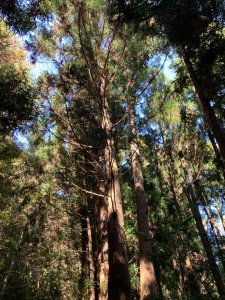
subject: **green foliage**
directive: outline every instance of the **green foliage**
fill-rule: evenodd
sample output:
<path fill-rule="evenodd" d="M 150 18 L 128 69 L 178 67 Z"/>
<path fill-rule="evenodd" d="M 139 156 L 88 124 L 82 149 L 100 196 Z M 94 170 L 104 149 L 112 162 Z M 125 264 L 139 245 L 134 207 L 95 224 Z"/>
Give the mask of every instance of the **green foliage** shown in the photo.
<path fill-rule="evenodd" d="M 33 104 L 33 92 L 30 84 L 24 73 L 19 72 L 10 66 L 3 67 L 3 65 L 0 69 L 0 99 L 1 103 L 0 110 L 0 129 L 1 133 L 6 132 L 24 122 L 29 120 L 31 116 Z"/>
<path fill-rule="evenodd" d="M 107 290 L 107 283 L 100 285 L 98 278 L 103 239 L 100 209 L 105 195 L 102 186 L 107 188 L 105 154 L 106 144 L 112 142 L 119 165 L 118 176 L 121 183 L 123 212 L 125 225 L 124 241 L 127 245 L 132 299 L 139 299 L 140 258 L 139 238 L 145 236 L 138 229 L 136 203 L 130 152 L 131 136 L 128 117 L 128 107 L 132 104 L 136 108 L 135 123 L 137 131 L 137 143 L 144 180 L 150 230 L 155 271 L 164 299 L 219 299 L 208 261 L 190 207 L 188 188 L 194 186 L 195 206 L 200 211 L 211 247 L 223 278 L 224 218 L 224 192 L 221 163 L 207 135 L 208 128 L 204 125 L 187 72 L 178 57 L 172 60 L 176 76 L 173 82 L 164 76 L 161 56 L 168 55 L 169 48 L 165 46 L 165 36 L 174 46 L 185 46 L 190 51 L 191 59 L 199 78 L 205 82 L 209 99 L 214 99 L 214 105 L 221 122 L 225 122 L 222 111 L 224 82 L 223 62 L 224 58 L 224 29 L 216 21 L 214 1 L 152 1 L 117 1 L 117 7 L 111 5 L 112 13 L 136 24 L 132 27 L 126 24 L 122 30 L 115 18 L 109 24 L 106 12 L 106 1 L 55 1 L 34 1 L 35 6 L 19 7 L 19 2 L 0 9 L 6 20 L 12 26 L 17 26 L 21 17 L 30 14 L 31 18 L 23 20 L 22 28 L 32 25 L 34 16 L 53 16 L 52 22 L 37 21 L 41 24 L 30 41 L 36 55 L 54 63 L 55 69 L 41 75 L 37 82 L 38 97 L 35 102 L 36 115 L 31 118 L 34 94 L 24 61 L 25 53 L 22 47 L 15 48 L 15 36 L 9 32 L 4 23 L 0 24 L 1 33 L 7 33 L 6 38 L 0 36 L 4 45 L 0 51 L 0 247 L 0 299 L 15 299 L 88 299 L 92 290 Z M 8 132 L 31 119 L 27 137 L 29 141 L 27 149 L 19 149 Z M 106 105 L 113 128 L 107 131 L 103 130 L 102 106 Z M 95 278 L 89 278 L 92 257 L 95 269 Z M 213 19 L 209 22 L 201 22 L 200 13 Z M 208 230 L 213 220 L 215 232 Z M 201 199 L 202 192 L 206 198 L 206 202 Z M 219 14 L 223 13 L 219 6 Z M 11 19 L 16 16 L 15 22 Z"/>

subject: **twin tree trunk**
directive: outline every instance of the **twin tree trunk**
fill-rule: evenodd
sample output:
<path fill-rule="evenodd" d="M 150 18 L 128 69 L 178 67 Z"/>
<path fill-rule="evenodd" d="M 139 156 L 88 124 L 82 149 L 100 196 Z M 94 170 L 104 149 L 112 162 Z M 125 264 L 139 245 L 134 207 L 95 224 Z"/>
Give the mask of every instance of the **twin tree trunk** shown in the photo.
<path fill-rule="evenodd" d="M 107 179 L 105 203 L 102 207 L 100 218 L 101 218 L 102 230 L 106 231 L 105 225 L 107 218 L 108 228 L 108 235 L 105 241 L 102 251 L 102 269 L 100 272 L 100 286 L 106 284 L 100 293 L 100 299 L 107 299 L 107 297 L 112 300 L 117 299 L 129 299 L 130 289 L 127 256 L 127 252 L 124 237 L 124 224 L 118 168 L 115 151 L 114 141 L 112 135 L 112 124 L 110 119 L 109 110 L 107 99 L 102 97 L 102 127 L 106 134 L 105 159 L 106 175 Z M 131 145 L 132 166 L 133 172 L 136 197 L 137 214 L 139 235 L 140 263 L 140 300 L 154 299 L 159 294 L 155 274 L 153 262 L 153 257 L 150 233 L 148 219 L 148 211 L 144 188 L 143 176 L 141 167 L 138 147 L 137 142 L 137 134 L 135 124 L 135 120 L 134 107 L 130 107 L 130 127 L 132 140 Z M 108 247 L 109 266 L 107 268 L 107 248 Z M 107 275 L 109 276 L 108 281 L 108 295 L 107 292 Z M 109 268 L 109 274 L 107 273 Z"/>
<path fill-rule="evenodd" d="M 112 134 L 112 123 L 110 118 L 108 102 L 103 90 L 101 99 L 102 121 L 102 128 L 104 131 L 106 136 L 105 153 L 105 170 L 107 182 L 106 187 L 106 191 L 105 204 L 107 208 L 108 244 L 109 273 L 108 284 L 108 299 L 115 300 L 124 300 L 129 299 L 130 293 L 130 284 L 128 268 L 127 251 L 125 241 L 124 226 L 123 209 L 122 211 L 121 195 L 118 168 L 116 157 L 114 141 Z"/>
<path fill-rule="evenodd" d="M 159 294 L 155 274 L 153 262 L 153 256 L 151 240 L 148 218 L 148 209 L 145 194 L 143 176 L 140 161 L 139 151 L 137 141 L 137 133 L 135 123 L 135 116 L 134 105 L 130 104 L 129 110 L 129 114 L 131 137 L 131 157 L 133 174 L 136 200 L 137 216 L 139 236 L 140 265 L 140 300 L 154 299 Z"/>
<path fill-rule="evenodd" d="M 210 103 L 210 99 L 207 99 L 207 97 L 204 88 L 202 84 L 197 77 L 196 73 L 193 66 L 189 56 L 185 49 L 181 49 L 181 54 L 194 87 L 199 100 L 200 107 L 201 107 L 204 114 L 205 119 L 209 125 L 216 140 L 219 146 L 221 154 L 223 158 L 224 161 L 225 159 L 225 132 L 223 128 L 221 126 Z"/>

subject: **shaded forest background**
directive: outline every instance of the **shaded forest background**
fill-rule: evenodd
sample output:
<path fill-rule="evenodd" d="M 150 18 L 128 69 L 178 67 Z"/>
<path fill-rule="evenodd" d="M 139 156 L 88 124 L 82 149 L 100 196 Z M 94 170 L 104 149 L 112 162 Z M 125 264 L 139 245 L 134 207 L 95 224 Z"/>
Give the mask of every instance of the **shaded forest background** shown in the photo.
<path fill-rule="evenodd" d="M 13 300 L 77 299 L 84 300 L 150 299 L 207 300 L 225 299 L 225 43 L 225 2 L 215 0 L 158 0 L 154 1 L 54 0 L 0 0 L 0 260 L 0 299 Z"/>

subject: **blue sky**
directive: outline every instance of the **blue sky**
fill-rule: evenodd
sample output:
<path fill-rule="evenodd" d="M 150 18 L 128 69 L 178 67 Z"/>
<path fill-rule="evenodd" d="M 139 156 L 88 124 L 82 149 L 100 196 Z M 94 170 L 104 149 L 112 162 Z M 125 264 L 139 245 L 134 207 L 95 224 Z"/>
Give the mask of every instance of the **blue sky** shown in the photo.
<path fill-rule="evenodd" d="M 33 79 L 36 80 L 42 74 L 47 71 L 50 72 L 54 72 L 55 68 L 53 64 L 50 60 L 43 58 L 38 58 L 37 62 L 34 64 L 29 63 L 29 52 L 27 58 L 27 59 L 30 66 L 30 72 Z M 21 147 L 27 149 L 28 149 L 29 144 L 28 139 L 26 134 L 24 134 L 18 130 L 14 133 L 14 139 L 17 144 Z M 171 66 L 172 61 L 171 61 L 168 57 L 164 65 L 163 71 L 168 79 L 169 79 L 173 80 L 175 77 L 175 73 Z"/>

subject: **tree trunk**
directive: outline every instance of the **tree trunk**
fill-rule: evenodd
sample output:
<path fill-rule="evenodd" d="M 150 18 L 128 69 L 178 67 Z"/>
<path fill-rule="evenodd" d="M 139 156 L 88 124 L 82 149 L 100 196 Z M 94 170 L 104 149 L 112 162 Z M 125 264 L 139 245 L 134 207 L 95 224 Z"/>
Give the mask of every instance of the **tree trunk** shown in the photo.
<path fill-rule="evenodd" d="M 118 172 L 118 168 L 116 159 L 114 141 L 112 134 L 112 124 L 110 119 L 108 103 L 106 97 L 102 97 L 102 128 L 106 134 L 105 157 L 105 167 L 107 183 L 107 188 L 106 188 L 108 199 L 108 227 L 109 249 L 109 299 L 113 300 L 120 299 L 122 300 L 129 299 L 130 289 L 130 285 L 128 269 L 127 252 L 125 243 L 123 210 L 122 209 L 120 185 Z"/>
<path fill-rule="evenodd" d="M 181 49 L 181 54 L 183 58 L 185 64 L 193 85 L 198 96 L 199 102 L 200 105 L 203 111 L 205 119 L 208 123 L 219 146 L 223 160 L 225 160 L 225 132 L 221 126 L 210 104 L 210 102 L 205 93 L 203 85 L 200 82 L 197 77 L 189 56 L 185 49 Z"/>
<path fill-rule="evenodd" d="M 197 300 L 201 299 L 201 293 L 199 285 L 194 272 L 192 266 L 189 254 L 186 250 L 185 257 L 185 265 L 187 272 L 188 282 L 188 286 L 190 294 L 192 300 Z"/>
<path fill-rule="evenodd" d="M 183 251 L 182 259 L 180 261 L 180 268 L 181 272 L 186 279 L 186 283 L 187 299 L 201 299 L 201 293 L 198 281 L 194 273 L 191 262 L 189 254 L 189 245 L 190 241 L 187 240 L 187 237 L 180 233 L 178 237 L 179 244 L 182 245 Z M 161 130 L 161 134 L 165 150 L 166 157 L 168 158 L 167 166 L 169 179 L 168 185 L 170 189 L 173 196 L 173 201 L 176 212 L 178 218 L 179 226 L 182 226 L 183 222 L 183 215 L 180 203 L 181 203 L 180 199 L 180 195 L 179 191 L 176 186 L 176 177 L 174 173 L 175 168 L 172 162 L 174 160 L 172 152 L 167 150 L 166 143 L 164 138 L 162 128 Z M 177 169 L 178 175 L 179 173 L 179 169 Z M 181 282 L 180 286 L 182 287 L 182 280 Z M 180 297 L 182 298 L 183 293 Z"/>
<path fill-rule="evenodd" d="M 86 277 L 87 269 L 87 224 L 86 220 L 87 216 L 86 204 L 81 210 L 81 231 L 82 229 L 81 236 L 81 255 L 80 260 L 81 258 L 81 276 L 80 287 L 83 293 L 84 290 Z"/>
<path fill-rule="evenodd" d="M 93 247 L 92 234 L 90 220 L 89 216 L 87 216 L 87 228 L 88 246 L 88 255 L 89 271 L 90 289 L 89 294 L 90 292 L 89 300 L 95 300 L 95 267 L 93 255 Z"/>
<path fill-rule="evenodd" d="M 225 231 L 225 217 L 223 213 L 223 207 L 218 207 L 218 203 L 216 207 L 219 217 L 220 217 L 222 226 L 224 231 Z"/>
<path fill-rule="evenodd" d="M 98 256 L 99 274 L 98 278 L 99 284 L 99 300 L 107 300 L 108 298 L 109 273 L 109 260 L 108 253 L 109 249 L 108 230 L 108 212 L 107 205 L 108 201 L 107 196 L 103 198 L 99 199 L 99 232 L 99 237 L 100 239 L 98 247 Z M 104 183 L 100 183 L 100 192 L 102 192 L 102 194 L 105 194 L 105 188 Z"/>
<path fill-rule="evenodd" d="M 180 244 L 183 245 L 184 258 L 185 262 L 185 271 L 187 276 L 188 284 L 188 292 L 193 300 L 196 299 L 196 300 L 201 298 L 201 294 L 199 285 L 193 270 L 189 254 L 187 238 L 180 234 Z M 173 194 L 173 199 L 180 225 L 183 224 L 183 217 L 180 205 L 180 200 L 176 190 L 170 178 L 170 187 Z"/>
<path fill-rule="evenodd" d="M 159 293 L 159 299 L 164 299 L 164 295 L 162 287 L 161 276 L 161 270 L 159 265 L 157 264 L 155 264 L 155 274 L 158 287 Z"/>
<path fill-rule="evenodd" d="M 189 193 L 188 198 L 191 209 L 197 226 L 202 243 L 206 253 L 212 274 L 214 278 L 217 289 L 220 296 L 220 299 L 225 300 L 225 286 L 221 275 L 218 267 L 216 263 L 215 256 L 214 256 L 212 248 L 203 225 L 201 216 L 199 211 L 195 203 L 196 199 L 193 191 L 192 188 L 189 188 Z"/>
<path fill-rule="evenodd" d="M 224 178 L 225 180 L 225 166 L 224 161 L 221 156 L 221 154 L 217 146 L 213 136 L 210 129 L 209 131 L 208 129 L 208 134 L 209 138 L 214 150 L 216 157 L 216 159 L 217 163 L 221 170 Z"/>
<path fill-rule="evenodd" d="M 187 196 L 192 213 L 195 220 L 198 231 L 205 251 L 207 256 L 209 265 L 213 276 L 214 278 L 217 289 L 220 296 L 220 299 L 225 300 L 225 284 L 223 280 L 215 259 L 211 245 L 206 232 L 203 225 L 202 218 L 197 205 L 197 201 L 195 193 L 195 189 L 193 183 L 189 181 L 191 177 L 189 171 L 189 170 L 185 162 L 184 158 L 181 153 L 181 159 L 184 169 L 186 175 L 187 185 Z"/>
<path fill-rule="evenodd" d="M 107 217 L 107 208 L 102 197 L 94 196 L 89 203 L 89 212 L 88 216 L 91 224 L 92 244 L 93 259 L 94 267 L 94 282 L 95 300 L 100 299 L 104 296 L 99 294 L 101 291 L 100 286 L 100 278 L 104 278 L 104 274 L 107 279 L 103 279 L 106 283 L 107 289 L 107 298 L 108 296 L 108 272 L 109 266 L 107 266 L 108 263 L 107 250 L 106 255 L 104 258 L 102 249 L 108 249 L 106 246 L 104 248 L 104 243 L 108 244 L 107 221 L 108 223 Z M 98 183 L 97 186 L 96 192 L 101 193 Z M 102 213 L 105 211 L 106 213 Z M 103 274 L 100 273 L 103 272 Z M 105 266 L 103 267 L 100 266 Z"/>
<path fill-rule="evenodd" d="M 173 258 L 172 262 L 173 268 L 176 273 L 178 273 L 178 280 L 176 280 L 177 284 L 177 292 L 176 296 L 178 300 L 184 300 L 185 293 L 184 292 L 184 277 L 185 277 L 183 269 L 183 261 L 181 260 L 181 256 L 176 249 L 176 253 L 175 257 L 177 258 Z"/>
<path fill-rule="evenodd" d="M 145 195 L 143 175 L 142 172 L 140 161 L 139 151 L 137 141 L 137 133 L 135 123 L 135 117 L 134 106 L 130 103 L 129 111 L 129 115 L 131 138 L 131 155 L 132 167 L 134 183 L 136 202 L 139 239 L 140 265 L 140 300 L 149 299 L 154 299 L 159 293 L 155 273 L 153 262 L 153 254 L 151 241 L 151 237 L 149 228 L 148 215 L 148 208 Z"/>
<path fill-rule="evenodd" d="M 187 291 L 188 295 L 190 295 L 192 300 L 196 299 L 196 300 L 201 298 L 201 294 L 199 284 L 192 267 L 191 260 L 189 255 L 188 244 L 187 238 L 180 234 L 180 243 L 183 247 L 184 259 L 185 271 L 187 279 Z M 175 187 L 174 187 L 172 182 L 170 182 L 171 186 L 171 189 L 173 193 L 173 199 L 180 225 L 183 224 L 183 217 L 182 212 L 180 206 L 180 199 L 178 200 L 179 197 L 177 196 Z"/>
<path fill-rule="evenodd" d="M 213 215 L 212 209 L 211 209 L 209 201 L 206 194 L 205 194 L 203 190 L 201 192 L 201 187 L 196 183 L 195 185 L 197 189 L 200 194 L 200 198 L 201 202 L 204 206 L 204 210 L 205 212 L 211 228 L 213 236 L 217 246 L 218 250 L 218 255 L 221 261 L 223 268 L 224 274 L 225 272 L 225 258 L 224 251 L 222 248 L 222 246 L 217 234 L 216 230 L 215 225 L 212 221 L 211 218 Z M 209 210 L 209 212 L 207 211 Z M 208 207 L 208 210 L 207 209 Z"/>

